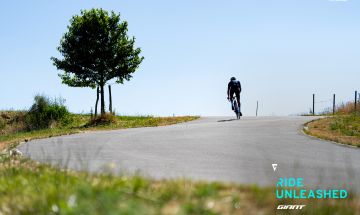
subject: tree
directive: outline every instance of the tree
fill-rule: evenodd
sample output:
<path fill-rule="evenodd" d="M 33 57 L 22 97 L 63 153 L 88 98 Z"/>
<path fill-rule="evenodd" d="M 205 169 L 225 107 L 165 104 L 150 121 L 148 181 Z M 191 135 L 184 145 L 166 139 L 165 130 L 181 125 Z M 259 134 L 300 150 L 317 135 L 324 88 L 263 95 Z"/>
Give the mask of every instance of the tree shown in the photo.
<path fill-rule="evenodd" d="M 58 50 L 63 57 L 63 59 L 52 57 L 53 64 L 60 70 L 65 72 L 58 75 L 62 79 L 62 83 L 66 84 L 71 87 L 90 87 L 94 89 L 98 86 L 100 90 L 101 115 L 105 113 L 105 109 L 104 86 L 109 80 L 116 79 L 116 83 L 123 84 L 124 80 L 129 81 L 132 77 L 132 73 L 134 73 L 144 58 L 140 56 L 141 48 L 134 48 L 135 38 L 130 38 L 127 34 L 127 30 L 128 22 L 120 20 L 120 15 L 112 11 L 110 14 L 106 11 L 102 9 L 92 9 L 90 10 L 83 10 L 80 15 L 73 16 L 68 27 L 68 31 L 62 37 Z"/>

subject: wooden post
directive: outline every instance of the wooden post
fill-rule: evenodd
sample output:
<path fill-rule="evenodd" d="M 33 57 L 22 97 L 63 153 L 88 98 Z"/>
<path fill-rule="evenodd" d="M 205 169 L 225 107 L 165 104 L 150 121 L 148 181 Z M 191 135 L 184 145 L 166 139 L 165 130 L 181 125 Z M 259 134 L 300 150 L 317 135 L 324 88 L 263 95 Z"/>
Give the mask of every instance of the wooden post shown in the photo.
<path fill-rule="evenodd" d="M 257 100 L 256 111 L 256 116 L 258 116 L 258 102 Z"/>
<path fill-rule="evenodd" d="M 109 112 L 112 113 L 112 98 L 111 89 L 111 85 L 108 85 L 109 91 Z"/>
<path fill-rule="evenodd" d="M 95 111 L 95 119 L 97 116 L 97 112 L 99 97 L 99 86 L 97 86 L 97 88 L 96 93 L 97 91 L 96 95 L 98 96 L 96 96 Z"/>
<path fill-rule="evenodd" d="M 314 116 L 315 114 L 315 94 L 313 94 L 313 112 L 312 110 Z"/>
<path fill-rule="evenodd" d="M 333 94 L 333 116 L 335 113 L 335 94 Z"/>

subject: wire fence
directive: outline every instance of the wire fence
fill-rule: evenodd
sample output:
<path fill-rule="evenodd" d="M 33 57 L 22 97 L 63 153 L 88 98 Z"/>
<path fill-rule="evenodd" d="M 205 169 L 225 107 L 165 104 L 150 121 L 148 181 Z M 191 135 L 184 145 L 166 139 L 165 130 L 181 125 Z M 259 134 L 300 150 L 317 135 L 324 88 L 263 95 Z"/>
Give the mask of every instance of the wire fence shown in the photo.
<path fill-rule="evenodd" d="M 351 100 L 338 99 L 334 93 L 332 96 L 325 97 L 314 94 L 312 96 L 312 105 L 309 109 L 309 114 L 314 115 L 321 114 L 319 115 L 326 114 L 334 114 L 340 109 L 347 109 L 347 111 L 356 111 L 360 110 L 359 104 L 360 102 L 360 93 L 357 92 L 359 91 L 355 91 L 353 95 L 353 99 Z"/>

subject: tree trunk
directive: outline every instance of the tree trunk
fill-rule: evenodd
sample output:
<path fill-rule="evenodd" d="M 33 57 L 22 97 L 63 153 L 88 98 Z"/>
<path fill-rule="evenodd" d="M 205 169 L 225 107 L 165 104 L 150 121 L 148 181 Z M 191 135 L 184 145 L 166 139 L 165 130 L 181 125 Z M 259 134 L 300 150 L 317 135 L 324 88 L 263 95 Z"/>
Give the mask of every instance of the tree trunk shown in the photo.
<path fill-rule="evenodd" d="M 111 89 L 111 85 L 108 85 L 109 91 L 109 112 L 112 113 L 112 98 Z"/>
<path fill-rule="evenodd" d="M 101 84 L 100 86 L 101 90 L 100 88 L 101 94 L 101 115 L 104 115 L 105 113 L 105 105 L 104 90 L 104 84 Z"/>
<path fill-rule="evenodd" d="M 99 94 L 99 86 L 97 86 L 96 95 L 95 111 L 95 119 L 97 116 L 97 109 L 98 111 L 97 107 L 98 108 Z"/>

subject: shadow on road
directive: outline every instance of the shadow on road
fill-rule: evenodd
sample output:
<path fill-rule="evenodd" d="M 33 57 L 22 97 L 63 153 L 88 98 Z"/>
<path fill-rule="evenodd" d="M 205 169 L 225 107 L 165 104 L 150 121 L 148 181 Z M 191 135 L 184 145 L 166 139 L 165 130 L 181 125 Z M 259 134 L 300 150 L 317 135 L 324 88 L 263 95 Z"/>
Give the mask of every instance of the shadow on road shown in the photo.
<path fill-rule="evenodd" d="M 230 119 L 226 120 L 219 120 L 216 122 L 225 122 L 239 120 L 237 119 Z"/>

